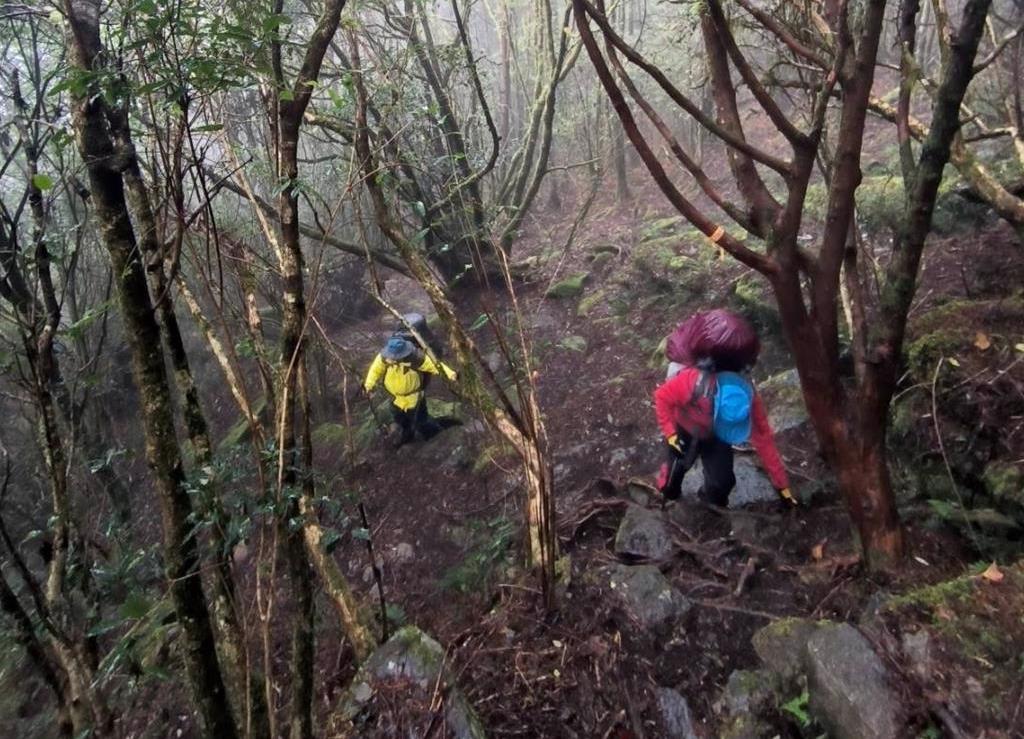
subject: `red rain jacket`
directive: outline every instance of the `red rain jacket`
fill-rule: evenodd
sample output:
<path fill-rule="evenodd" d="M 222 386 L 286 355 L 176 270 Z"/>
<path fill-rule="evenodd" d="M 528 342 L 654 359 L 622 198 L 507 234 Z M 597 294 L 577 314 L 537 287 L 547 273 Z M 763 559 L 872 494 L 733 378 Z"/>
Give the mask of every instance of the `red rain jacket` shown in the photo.
<path fill-rule="evenodd" d="M 696 402 L 690 402 L 702 371 L 688 366 L 675 376 L 658 387 L 654 393 L 655 412 L 660 430 L 666 438 L 681 430 L 699 439 L 708 439 L 713 433 L 713 405 L 714 389 L 712 385 L 706 397 L 699 398 Z M 789 487 L 788 477 L 774 442 L 774 436 L 760 396 L 755 393 L 752 409 L 751 443 L 759 457 L 774 487 L 780 489 Z"/>

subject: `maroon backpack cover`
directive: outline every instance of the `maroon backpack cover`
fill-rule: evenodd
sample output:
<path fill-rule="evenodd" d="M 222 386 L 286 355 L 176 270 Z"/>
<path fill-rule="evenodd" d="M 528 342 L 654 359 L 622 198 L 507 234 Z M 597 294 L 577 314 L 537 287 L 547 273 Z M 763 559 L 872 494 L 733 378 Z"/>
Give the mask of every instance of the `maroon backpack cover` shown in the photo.
<path fill-rule="evenodd" d="M 667 339 L 666 356 L 670 361 L 694 367 L 700 359 L 709 358 L 713 360 L 717 371 L 739 371 L 754 364 L 759 354 L 760 342 L 754 329 L 745 318 L 723 309 L 717 309 L 696 314 L 679 325 Z"/>

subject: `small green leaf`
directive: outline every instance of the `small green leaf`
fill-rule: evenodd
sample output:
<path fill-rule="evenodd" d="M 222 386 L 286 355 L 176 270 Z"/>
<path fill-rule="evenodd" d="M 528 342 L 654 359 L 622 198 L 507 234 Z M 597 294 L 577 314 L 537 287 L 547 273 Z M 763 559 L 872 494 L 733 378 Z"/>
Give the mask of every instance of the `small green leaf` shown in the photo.
<path fill-rule="evenodd" d="M 783 705 L 782 709 L 794 717 L 799 722 L 800 726 L 806 728 L 810 723 L 810 717 L 807 709 L 809 700 L 809 695 L 807 690 Z"/>
<path fill-rule="evenodd" d="M 291 24 L 291 19 L 289 16 L 282 14 L 273 14 L 264 19 L 262 25 L 264 33 L 270 33 L 275 31 L 283 25 Z"/>
<path fill-rule="evenodd" d="M 321 547 L 326 553 L 330 554 L 342 537 L 340 533 L 332 529 L 328 529 L 321 538 L 320 543 Z"/>
<path fill-rule="evenodd" d="M 120 608 L 120 614 L 123 619 L 141 619 L 145 617 L 151 609 L 151 603 L 143 594 L 136 592 L 132 592 L 128 596 Z"/>
<path fill-rule="evenodd" d="M 33 186 L 41 191 L 45 191 L 51 189 L 53 186 L 53 179 L 45 174 L 39 173 L 32 176 L 32 182 Z"/>
<path fill-rule="evenodd" d="M 424 203 L 421 201 L 415 201 L 412 205 L 413 209 L 420 218 L 424 218 L 426 214 Z"/>
<path fill-rule="evenodd" d="M 370 531 L 366 528 L 361 527 L 353 529 L 352 534 L 353 538 L 358 540 L 367 541 L 370 539 Z"/>
<path fill-rule="evenodd" d="M 489 320 L 487 314 L 480 314 L 474 322 L 469 328 L 470 331 L 474 331 L 478 330 L 484 326 Z"/>

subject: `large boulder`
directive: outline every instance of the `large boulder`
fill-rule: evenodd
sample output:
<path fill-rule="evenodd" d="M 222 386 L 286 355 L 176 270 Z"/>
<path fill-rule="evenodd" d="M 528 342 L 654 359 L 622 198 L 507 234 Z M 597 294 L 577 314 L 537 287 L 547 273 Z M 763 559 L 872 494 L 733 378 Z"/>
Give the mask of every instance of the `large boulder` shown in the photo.
<path fill-rule="evenodd" d="M 655 565 L 644 565 L 632 566 L 620 564 L 615 564 L 601 570 L 614 597 L 628 617 L 644 628 L 656 629 L 667 626 L 671 622 L 686 615 L 692 605 L 677 589 L 672 586 Z"/>
<path fill-rule="evenodd" d="M 690 708 L 686 699 L 677 691 L 669 688 L 659 687 L 655 689 L 658 712 L 662 720 L 666 739 L 699 739 L 699 735 L 696 730 Z"/>
<path fill-rule="evenodd" d="M 803 398 L 796 368 L 775 375 L 765 381 L 758 384 L 758 391 L 761 395 L 765 404 L 770 424 L 777 434 L 797 428 L 807 423 L 809 418 Z"/>
<path fill-rule="evenodd" d="M 669 557 L 673 550 L 672 538 L 665 519 L 661 512 L 648 509 L 638 505 L 630 505 L 620 524 L 615 541 L 615 551 L 618 556 L 626 558 L 659 560 Z"/>
<path fill-rule="evenodd" d="M 798 618 L 784 618 L 773 622 L 762 628 L 753 635 L 752 644 L 765 669 L 772 673 L 784 684 L 792 682 L 804 672 L 805 657 L 808 641 L 822 626 L 821 622 Z"/>
<path fill-rule="evenodd" d="M 736 485 L 729 498 L 730 507 L 735 507 L 762 501 L 776 501 L 778 497 L 773 486 L 768 478 L 750 457 L 737 455 L 734 464 L 734 472 L 737 480 Z M 703 470 L 701 464 L 695 464 L 693 469 L 685 476 L 682 486 L 682 495 L 696 498 L 697 494 L 703 483 Z"/>
<path fill-rule="evenodd" d="M 444 718 L 448 732 L 457 739 L 482 739 L 486 737 L 483 727 L 469 703 L 444 669 L 445 651 L 438 642 L 414 626 L 407 626 L 395 633 L 387 642 L 376 649 L 362 665 L 339 704 L 339 719 L 358 727 L 360 718 L 382 708 L 374 705 L 374 698 L 379 692 L 397 688 L 411 701 L 426 699 L 428 706 L 437 689 L 439 695 L 444 695 Z"/>
<path fill-rule="evenodd" d="M 865 637 L 849 624 L 832 624 L 819 627 L 807 640 L 806 659 L 810 711 L 835 739 L 896 739 L 901 725 L 899 701 L 888 684 L 888 673 Z"/>

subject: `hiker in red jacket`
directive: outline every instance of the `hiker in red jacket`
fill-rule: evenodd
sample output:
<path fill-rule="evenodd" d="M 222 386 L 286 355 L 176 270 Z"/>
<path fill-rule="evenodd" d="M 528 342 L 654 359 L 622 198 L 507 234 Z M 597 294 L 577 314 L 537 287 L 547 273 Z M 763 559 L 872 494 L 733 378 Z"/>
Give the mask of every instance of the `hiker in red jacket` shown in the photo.
<path fill-rule="evenodd" d="M 788 478 L 774 442 L 774 438 L 762 401 L 743 372 L 756 361 L 760 346 L 752 328 L 742 317 L 721 310 L 698 314 L 682 324 L 669 339 L 667 353 L 679 370 L 654 392 L 655 411 L 659 427 L 666 441 L 668 457 L 659 474 L 658 487 L 667 500 L 679 498 L 684 475 L 700 456 L 704 472 L 704 483 L 699 493 L 701 500 L 724 507 L 736 482 L 733 468 L 733 445 L 750 442 L 759 456 L 774 487 L 787 503 L 797 504 L 790 490 Z"/>

